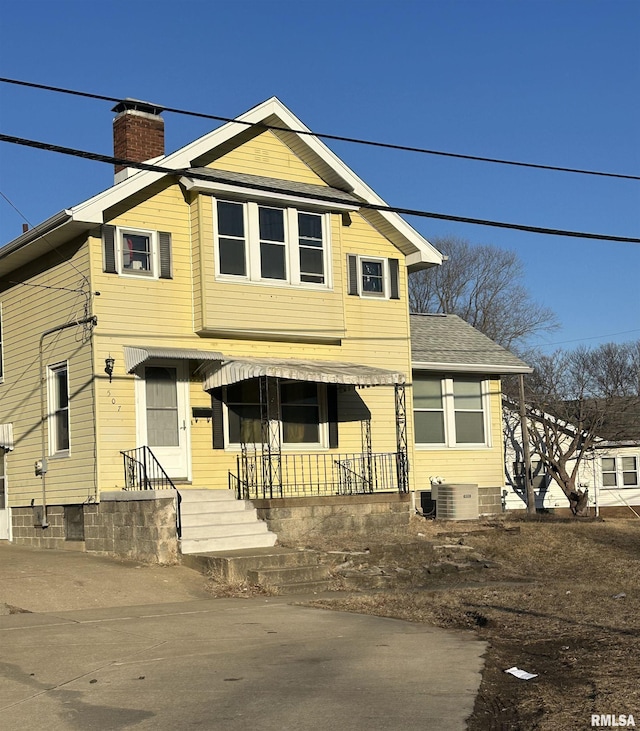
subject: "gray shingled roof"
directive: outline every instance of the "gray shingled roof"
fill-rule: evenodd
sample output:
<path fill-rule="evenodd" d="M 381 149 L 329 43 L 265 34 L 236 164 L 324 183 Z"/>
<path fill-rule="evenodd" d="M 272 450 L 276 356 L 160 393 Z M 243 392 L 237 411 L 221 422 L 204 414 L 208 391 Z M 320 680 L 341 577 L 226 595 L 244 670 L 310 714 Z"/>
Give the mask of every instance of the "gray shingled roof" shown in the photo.
<path fill-rule="evenodd" d="M 430 314 L 411 314 L 410 319 L 412 354 L 412 361 L 416 367 L 432 370 L 443 370 L 481 372 L 492 374 L 530 372 L 531 368 L 523 361 L 481 333 L 456 315 Z"/>
<path fill-rule="evenodd" d="M 327 186 L 311 184 L 248 174 L 202 167 L 200 168 L 191 168 L 190 171 L 209 178 L 213 181 L 233 185 L 252 187 L 265 190 L 270 190 L 308 197 L 318 197 L 324 199 L 330 199 L 335 202 L 359 205 L 362 201 L 354 195 L 339 189 Z M 188 177 L 189 169 L 184 174 Z"/>

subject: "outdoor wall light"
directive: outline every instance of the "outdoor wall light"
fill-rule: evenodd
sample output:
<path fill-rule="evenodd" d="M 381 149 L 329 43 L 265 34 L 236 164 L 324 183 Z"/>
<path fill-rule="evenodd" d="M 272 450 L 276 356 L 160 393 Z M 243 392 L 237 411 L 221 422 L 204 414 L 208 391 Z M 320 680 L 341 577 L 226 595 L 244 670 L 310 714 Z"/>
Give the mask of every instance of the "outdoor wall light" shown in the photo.
<path fill-rule="evenodd" d="M 115 359 L 109 355 L 105 360 L 105 367 L 104 371 L 109 377 L 109 382 L 112 383 L 112 376 L 114 369 Z"/>

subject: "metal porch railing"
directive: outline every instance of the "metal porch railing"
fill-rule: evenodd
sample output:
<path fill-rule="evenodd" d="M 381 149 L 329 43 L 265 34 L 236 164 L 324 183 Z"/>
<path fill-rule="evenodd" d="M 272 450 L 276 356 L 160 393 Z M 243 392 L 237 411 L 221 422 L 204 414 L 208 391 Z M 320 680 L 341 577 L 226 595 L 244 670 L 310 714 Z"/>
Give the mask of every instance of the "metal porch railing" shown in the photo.
<path fill-rule="evenodd" d="M 124 462 L 125 490 L 147 490 L 176 489 L 174 484 L 148 446 L 144 446 L 121 452 Z"/>
<path fill-rule="evenodd" d="M 277 456 L 272 454 L 270 466 L 268 455 L 260 453 L 238 456 L 236 473 L 229 472 L 229 488 L 234 490 L 238 499 L 251 499 L 365 494 L 369 493 L 398 491 L 403 483 L 398 477 L 407 469 L 406 459 L 402 454 L 395 453 L 318 453 L 296 454 L 281 453 Z"/>

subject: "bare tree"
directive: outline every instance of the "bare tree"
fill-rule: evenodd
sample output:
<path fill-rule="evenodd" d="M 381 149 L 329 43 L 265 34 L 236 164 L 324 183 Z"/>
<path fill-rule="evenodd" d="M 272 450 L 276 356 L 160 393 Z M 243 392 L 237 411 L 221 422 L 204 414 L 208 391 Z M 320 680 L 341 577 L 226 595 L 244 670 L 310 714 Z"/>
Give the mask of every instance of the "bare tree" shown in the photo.
<path fill-rule="evenodd" d="M 550 331 L 557 328 L 556 316 L 550 309 L 535 302 L 522 284 L 523 272 L 522 263 L 516 253 L 488 245 L 473 246 L 465 240 L 449 237 L 431 240 L 435 246 L 449 258 L 440 266 L 417 272 L 410 276 L 409 285 L 410 308 L 412 312 L 441 312 L 457 315 L 496 342 L 506 348 L 521 346 L 533 334 Z"/>
<path fill-rule="evenodd" d="M 638 354 L 640 346 L 639 342 L 624 344 L 607 344 L 591 349 L 583 347 L 570 351 L 558 351 L 551 356 L 539 355 L 531 359 L 535 372 L 526 378 L 526 398 L 530 440 L 548 473 L 562 489 L 574 515 L 585 515 L 588 503 L 588 493 L 577 482 L 580 464 L 598 439 L 614 441 L 631 437 L 628 431 L 631 421 L 625 417 L 632 414 L 638 418 L 640 404 Z"/>

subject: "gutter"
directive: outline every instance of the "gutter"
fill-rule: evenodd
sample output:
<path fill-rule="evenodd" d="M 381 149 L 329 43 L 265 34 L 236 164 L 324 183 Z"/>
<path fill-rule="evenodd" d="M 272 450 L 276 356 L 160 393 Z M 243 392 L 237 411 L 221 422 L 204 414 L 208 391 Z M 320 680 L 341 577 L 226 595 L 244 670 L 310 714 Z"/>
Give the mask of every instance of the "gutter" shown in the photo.
<path fill-rule="evenodd" d="M 39 224 L 35 227 L 29 230 L 0 249 L 0 259 L 7 257 L 25 246 L 63 226 L 67 223 L 72 220 L 72 214 L 70 210 L 65 209 Z"/>
<path fill-rule="evenodd" d="M 412 361 L 412 369 L 421 370 L 443 372 L 463 372 L 489 374 L 524 374 L 533 372 L 533 368 L 529 367 L 524 364 L 522 365 L 471 364 L 457 363 Z"/>

